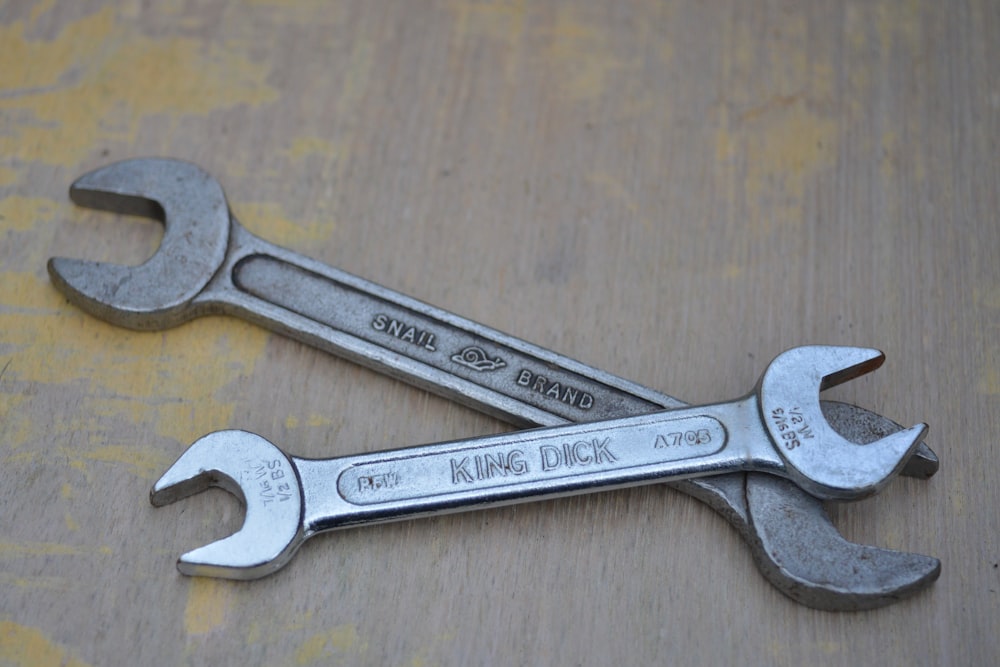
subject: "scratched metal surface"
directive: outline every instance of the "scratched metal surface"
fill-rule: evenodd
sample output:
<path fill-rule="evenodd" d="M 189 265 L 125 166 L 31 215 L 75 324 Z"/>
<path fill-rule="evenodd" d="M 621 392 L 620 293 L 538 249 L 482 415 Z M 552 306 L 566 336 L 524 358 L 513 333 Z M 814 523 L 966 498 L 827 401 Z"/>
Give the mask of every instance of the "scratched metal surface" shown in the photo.
<path fill-rule="evenodd" d="M 609 664 L 873 664 L 992 664 L 998 659 L 1000 592 L 997 485 L 1000 381 L 1000 150 L 1000 5 L 989 0 L 890 2 L 416 2 L 91 2 L 0 2 L 0 663 L 7 664 Z M 931 482 L 900 480 L 875 499 L 832 509 L 840 528 L 855 540 L 940 556 L 945 570 L 934 588 L 894 607 L 858 614 L 827 614 L 795 606 L 762 580 L 735 532 L 710 511 L 678 493 L 652 488 L 344 532 L 310 542 L 285 572 L 247 584 L 181 577 L 173 568 L 175 555 L 238 527 L 239 505 L 220 491 L 154 511 L 146 498 L 152 482 L 193 439 L 213 429 L 245 427 L 299 455 L 319 457 L 498 431 L 503 424 L 232 319 L 205 318 L 166 332 L 140 333 L 114 328 L 71 308 L 50 285 L 43 266 L 53 254 L 138 263 L 157 246 L 158 225 L 74 208 L 65 192 L 75 176 L 117 158 L 159 154 L 193 160 L 221 178 L 236 214 L 254 233 L 375 281 L 690 401 L 726 399 L 749 389 L 769 357 L 804 342 L 874 345 L 890 359 L 878 374 L 830 392 L 905 423 L 927 420 L 943 468 Z"/>

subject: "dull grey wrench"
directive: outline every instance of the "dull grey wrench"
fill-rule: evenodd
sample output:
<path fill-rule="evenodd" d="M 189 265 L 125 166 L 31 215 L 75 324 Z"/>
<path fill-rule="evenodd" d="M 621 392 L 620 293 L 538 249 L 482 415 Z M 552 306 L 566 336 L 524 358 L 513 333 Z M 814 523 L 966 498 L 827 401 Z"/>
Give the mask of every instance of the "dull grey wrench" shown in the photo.
<path fill-rule="evenodd" d="M 202 314 L 231 313 L 496 416 L 522 424 L 544 425 L 636 415 L 685 405 L 680 401 L 410 298 L 269 243 L 249 234 L 230 213 L 222 188 L 210 175 L 190 163 L 161 159 L 137 159 L 113 164 L 84 175 L 71 186 L 71 198 L 80 205 L 117 212 L 158 217 L 166 226 L 160 249 L 141 267 L 125 267 L 61 258 L 50 259 L 49 270 L 54 283 L 73 303 L 112 323 L 137 329 L 170 327 Z M 783 592 L 802 603 L 824 609 L 861 609 L 884 605 L 926 587 L 939 576 L 940 563 L 931 557 L 850 543 L 837 532 L 819 501 L 775 476 L 736 473 L 678 483 L 681 489 L 703 500 L 729 520 L 746 539 L 763 574 Z M 844 434 L 861 443 L 899 429 L 891 421 L 852 405 L 823 403 L 831 422 Z M 903 473 L 926 478 L 936 470 L 937 458 L 922 444 Z"/>
<path fill-rule="evenodd" d="M 239 579 L 257 579 L 283 567 L 307 538 L 334 529 L 592 492 L 736 471 L 756 471 L 785 476 L 818 497 L 845 500 L 868 496 L 884 486 L 903 466 L 927 429 L 922 423 L 864 446 L 849 442 L 827 424 L 819 405 L 818 392 L 869 371 L 881 364 L 882 352 L 865 348 L 810 346 L 787 350 L 769 364 L 752 394 L 732 401 L 609 420 L 537 429 L 471 439 L 314 461 L 288 456 L 262 437 L 243 431 L 218 431 L 195 442 L 152 487 L 150 500 L 158 507 L 215 485 L 242 497 L 247 509 L 244 525 L 235 534 L 180 556 L 178 567 L 184 574 Z"/>

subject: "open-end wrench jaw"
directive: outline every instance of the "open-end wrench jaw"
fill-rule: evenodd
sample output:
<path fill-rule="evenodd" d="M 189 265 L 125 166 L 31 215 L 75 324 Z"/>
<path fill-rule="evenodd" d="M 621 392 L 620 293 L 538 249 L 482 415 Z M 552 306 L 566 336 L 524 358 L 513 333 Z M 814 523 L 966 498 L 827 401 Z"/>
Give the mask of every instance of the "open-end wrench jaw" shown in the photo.
<path fill-rule="evenodd" d="M 762 375 L 757 390 L 761 420 L 780 455 L 786 462 L 790 478 L 806 491 L 820 497 L 849 500 L 867 497 L 878 491 L 899 473 L 926 432 L 926 424 L 918 424 L 865 445 L 856 444 L 836 432 L 824 416 L 818 397 L 821 391 L 875 370 L 884 362 L 884 354 L 877 349 L 837 346 L 807 346 L 790 349 L 778 356 Z"/>
<path fill-rule="evenodd" d="M 228 205 L 222 188 L 209 174 L 195 165 L 177 160 L 146 159 L 118 162 L 85 174 L 71 186 L 70 197 L 80 206 L 159 219 L 164 225 L 164 234 L 159 248 L 146 262 L 136 267 L 66 258 L 51 258 L 47 264 L 54 285 L 76 305 L 95 316 L 117 325 L 133 329 L 152 330 L 175 326 L 200 314 L 195 297 L 204 289 L 225 259 L 230 226 Z"/>
<path fill-rule="evenodd" d="M 166 472 L 151 489 L 150 500 L 154 506 L 163 506 L 213 487 L 219 487 L 233 494 L 242 501 L 246 508 L 243 528 L 230 536 L 184 554 L 178 559 L 177 568 L 185 575 L 236 579 L 257 579 L 280 569 L 288 562 L 304 539 L 302 529 L 303 498 L 296 468 L 284 453 L 265 439 L 249 432 L 232 430 L 212 433 L 196 441 Z"/>

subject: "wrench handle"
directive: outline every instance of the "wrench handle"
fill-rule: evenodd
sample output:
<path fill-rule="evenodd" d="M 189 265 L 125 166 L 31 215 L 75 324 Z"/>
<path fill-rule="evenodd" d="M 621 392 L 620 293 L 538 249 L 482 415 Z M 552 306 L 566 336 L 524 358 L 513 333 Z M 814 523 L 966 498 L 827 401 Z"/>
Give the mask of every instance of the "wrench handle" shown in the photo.
<path fill-rule="evenodd" d="M 743 470 L 751 467 L 781 473 L 784 468 L 778 455 L 753 444 L 767 437 L 761 432 L 745 438 L 758 418 L 753 397 L 736 402 L 644 415 L 595 424 L 574 424 L 554 429 L 521 431 L 479 438 L 323 460 L 291 459 L 300 476 L 304 505 L 303 525 L 306 535 L 355 525 L 393 521 L 447 512 L 482 508 Z M 734 420 L 740 425 L 734 431 L 723 424 Z"/>
<path fill-rule="evenodd" d="M 227 264 L 202 296 L 210 310 L 236 314 L 281 333 L 515 424 L 548 426 L 572 422 L 586 422 L 647 413 L 685 405 L 678 400 L 562 356 L 254 237 L 234 221 Z"/>

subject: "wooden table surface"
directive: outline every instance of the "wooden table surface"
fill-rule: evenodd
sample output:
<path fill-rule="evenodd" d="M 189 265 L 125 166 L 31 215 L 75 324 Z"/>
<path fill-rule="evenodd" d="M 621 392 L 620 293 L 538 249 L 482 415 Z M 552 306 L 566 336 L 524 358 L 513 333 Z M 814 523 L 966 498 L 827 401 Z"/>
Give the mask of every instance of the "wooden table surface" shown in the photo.
<path fill-rule="evenodd" d="M 1000 449 L 1000 224 L 1000 4 L 992 0 L 931 1 L 507 2 L 100 2 L 0 2 L 0 665 L 829 664 L 997 664 L 1000 629 Z M 873 499 L 829 509 L 850 539 L 942 558 L 943 574 L 932 588 L 896 605 L 862 614 L 818 612 L 791 602 L 760 577 L 739 535 L 707 507 L 664 487 L 652 487 L 348 531 L 312 540 L 279 574 L 248 584 L 181 576 L 173 566 L 177 554 L 238 529 L 243 515 L 235 498 L 216 490 L 158 510 L 147 502 L 149 486 L 196 437 L 221 428 L 251 429 L 299 456 L 322 457 L 501 431 L 505 424 L 233 318 L 207 317 L 168 331 L 139 334 L 86 316 L 54 290 L 44 266 L 51 255 L 137 264 L 154 251 L 162 234 L 159 224 L 78 208 L 66 196 L 74 177 L 115 160 L 149 154 L 194 160 L 222 181 L 235 214 L 250 230 L 270 241 L 688 401 L 719 401 L 748 391 L 769 359 L 787 347 L 812 343 L 876 346 L 888 353 L 883 370 L 828 392 L 907 424 L 926 420 L 942 469 L 931 481 L 899 480 Z"/>

